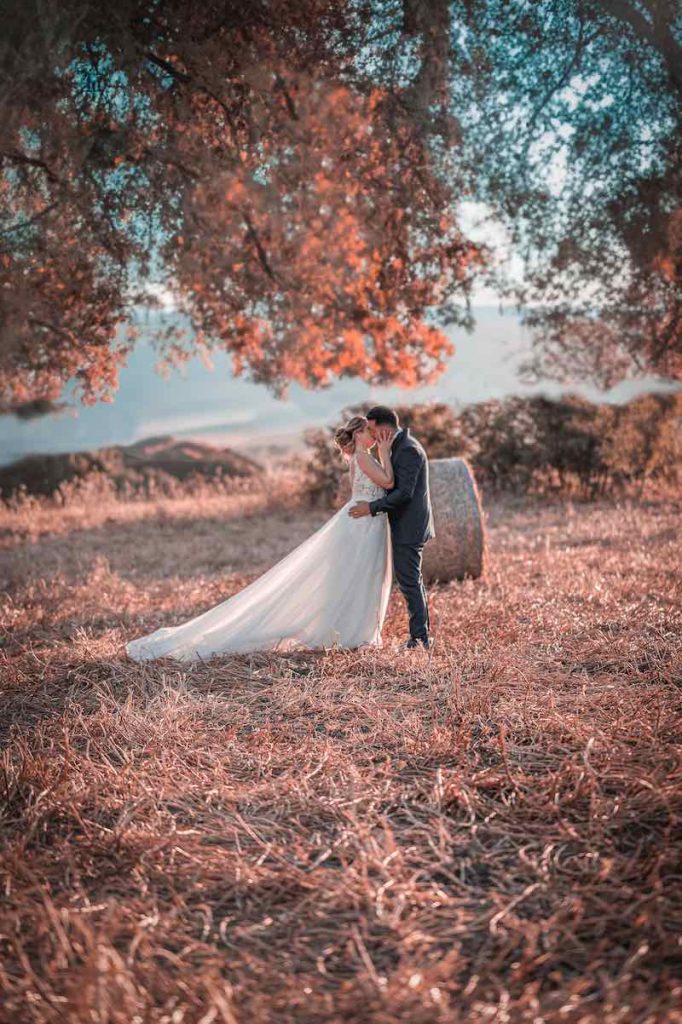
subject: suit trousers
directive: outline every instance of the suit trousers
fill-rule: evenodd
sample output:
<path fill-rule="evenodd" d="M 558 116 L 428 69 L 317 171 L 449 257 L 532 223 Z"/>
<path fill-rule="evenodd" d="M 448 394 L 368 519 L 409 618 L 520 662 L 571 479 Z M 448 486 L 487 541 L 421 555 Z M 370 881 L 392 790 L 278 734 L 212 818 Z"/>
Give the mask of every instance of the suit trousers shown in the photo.
<path fill-rule="evenodd" d="M 416 640 L 427 640 L 429 629 L 429 616 L 426 593 L 422 575 L 422 561 L 423 545 L 401 544 L 393 543 L 393 565 L 398 584 L 408 606 L 410 637 Z"/>

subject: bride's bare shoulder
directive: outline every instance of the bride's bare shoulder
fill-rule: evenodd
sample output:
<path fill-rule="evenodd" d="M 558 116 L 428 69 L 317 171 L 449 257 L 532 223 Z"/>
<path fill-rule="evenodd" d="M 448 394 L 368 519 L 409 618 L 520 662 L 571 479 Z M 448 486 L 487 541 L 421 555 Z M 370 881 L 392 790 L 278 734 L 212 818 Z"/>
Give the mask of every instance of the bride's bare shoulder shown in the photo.
<path fill-rule="evenodd" d="M 377 466 L 381 469 L 381 464 L 372 456 L 367 452 L 360 452 L 355 454 L 355 458 L 359 466 L 363 469 L 371 468 Z"/>

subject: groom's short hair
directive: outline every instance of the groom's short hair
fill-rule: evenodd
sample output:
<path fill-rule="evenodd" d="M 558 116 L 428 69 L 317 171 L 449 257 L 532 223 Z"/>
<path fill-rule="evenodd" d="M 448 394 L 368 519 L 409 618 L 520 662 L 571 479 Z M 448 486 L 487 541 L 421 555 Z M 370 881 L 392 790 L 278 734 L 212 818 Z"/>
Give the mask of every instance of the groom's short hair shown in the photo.
<path fill-rule="evenodd" d="M 399 424 L 398 416 L 394 410 L 386 406 L 375 406 L 365 414 L 367 419 L 375 422 L 377 426 L 390 426 L 394 428 L 398 428 Z"/>

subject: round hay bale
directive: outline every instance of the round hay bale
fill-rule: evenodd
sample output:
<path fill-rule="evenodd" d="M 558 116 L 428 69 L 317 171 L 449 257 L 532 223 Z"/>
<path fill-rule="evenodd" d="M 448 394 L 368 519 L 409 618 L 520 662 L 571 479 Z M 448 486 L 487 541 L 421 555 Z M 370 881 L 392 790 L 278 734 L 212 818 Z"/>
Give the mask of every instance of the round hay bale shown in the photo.
<path fill-rule="evenodd" d="M 428 582 L 480 577 L 483 568 L 484 531 L 480 499 L 471 468 L 463 458 L 431 459 L 429 466 L 430 490 L 434 516 L 436 537 L 425 545 L 423 557 L 423 572 Z"/>

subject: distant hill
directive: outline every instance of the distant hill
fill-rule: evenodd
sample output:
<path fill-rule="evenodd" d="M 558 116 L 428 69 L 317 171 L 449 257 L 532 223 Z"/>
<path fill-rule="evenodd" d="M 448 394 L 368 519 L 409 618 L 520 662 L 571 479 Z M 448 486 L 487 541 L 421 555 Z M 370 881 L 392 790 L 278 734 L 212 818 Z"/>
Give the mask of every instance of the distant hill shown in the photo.
<path fill-rule="evenodd" d="M 145 439 L 127 446 L 113 446 L 87 451 L 62 454 L 30 455 L 0 468 L 0 495 L 6 498 L 23 486 L 28 493 L 49 495 L 55 492 L 62 483 L 97 472 L 107 475 L 117 485 L 141 483 L 145 480 L 166 476 L 182 480 L 193 474 L 204 476 L 249 477 L 257 473 L 261 467 L 257 462 L 228 448 L 217 448 L 206 444 L 189 441 L 179 441 L 168 434 Z"/>

